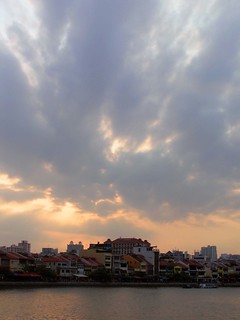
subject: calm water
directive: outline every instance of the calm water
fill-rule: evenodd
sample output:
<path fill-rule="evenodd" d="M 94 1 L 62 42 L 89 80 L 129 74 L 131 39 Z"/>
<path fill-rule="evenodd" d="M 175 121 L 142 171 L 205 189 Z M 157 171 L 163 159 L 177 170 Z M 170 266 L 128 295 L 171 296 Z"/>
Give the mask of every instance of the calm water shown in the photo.
<path fill-rule="evenodd" d="M 239 319 L 240 315 L 240 288 L 197 289 L 167 288 L 58 288 L 53 288 L 49 289 L 36 289 L 4 290 L 0 291 L 0 320 L 30 319 L 72 320 L 72 319 L 87 320 L 102 320 L 106 319 L 113 320 L 122 320 L 129 319 L 133 320 L 150 319 L 173 320 L 177 319 L 196 320 L 200 319 L 231 320 Z"/>

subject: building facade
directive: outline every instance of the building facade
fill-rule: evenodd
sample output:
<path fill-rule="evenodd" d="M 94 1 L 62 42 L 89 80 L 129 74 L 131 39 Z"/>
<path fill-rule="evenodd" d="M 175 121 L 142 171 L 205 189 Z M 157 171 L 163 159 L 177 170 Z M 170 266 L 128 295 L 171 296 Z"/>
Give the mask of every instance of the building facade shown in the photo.
<path fill-rule="evenodd" d="M 140 255 L 142 255 L 146 261 L 148 261 L 153 267 L 153 275 L 157 276 L 159 273 L 159 251 L 156 247 L 146 246 L 134 246 L 133 249 L 133 254 Z"/>
<path fill-rule="evenodd" d="M 78 255 L 79 257 L 83 251 L 84 247 L 81 241 L 80 240 L 78 244 L 74 244 L 73 240 L 72 242 L 71 240 L 70 242 L 67 246 L 67 253 L 74 253 Z"/>
<path fill-rule="evenodd" d="M 203 247 L 201 249 L 201 255 L 204 256 L 205 260 L 212 261 L 216 261 L 217 259 L 217 250 L 216 246 L 212 246 L 208 245 L 209 246 Z"/>
<path fill-rule="evenodd" d="M 146 240 L 139 239 L 135 238 L 121 238 L 121 237 L 114 240 L 113 241 L 109 239 L 104 242 L 104 244 L 111 246 L 113 255 L 114 254 L 122 255 L 126 255 L 132 253 L 133 253 L 133 248 L 136 247 L 151 247 L 151 244 Z"/>

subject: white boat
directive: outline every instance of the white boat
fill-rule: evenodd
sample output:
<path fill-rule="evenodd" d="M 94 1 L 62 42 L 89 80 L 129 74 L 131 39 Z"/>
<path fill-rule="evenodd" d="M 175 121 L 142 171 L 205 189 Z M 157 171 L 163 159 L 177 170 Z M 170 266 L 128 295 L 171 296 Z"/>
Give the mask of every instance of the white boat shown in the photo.
<path fill-rule="evenodd" d="M 199 286 L 199 288 L 207 289 L 218 288 L 217 284 L 215 283 L 200 283 Z"/>

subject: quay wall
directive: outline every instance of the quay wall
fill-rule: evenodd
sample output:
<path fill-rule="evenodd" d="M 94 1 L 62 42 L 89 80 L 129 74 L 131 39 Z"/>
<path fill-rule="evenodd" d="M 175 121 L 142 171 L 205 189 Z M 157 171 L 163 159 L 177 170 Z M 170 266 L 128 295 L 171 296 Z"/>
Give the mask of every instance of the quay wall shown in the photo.
<path fill-rule="evenodd" d="M 185 283 L 160 283 L 128 282 L 44 282 L 24 281 L 26 282 L 18 281 L 0 281 L 0 289 L 10 289 L 33 288 L 48 288 L 79 287 L 143 287 L 147 288 L 147 287 L 151 288 L 178 287 L 184 287 Z M 226 283 L 218 285 L 220 287 L 240 287 L 240 283 Z M 196 284 L 192 284 L 193 287 L 196 287 Z"/>

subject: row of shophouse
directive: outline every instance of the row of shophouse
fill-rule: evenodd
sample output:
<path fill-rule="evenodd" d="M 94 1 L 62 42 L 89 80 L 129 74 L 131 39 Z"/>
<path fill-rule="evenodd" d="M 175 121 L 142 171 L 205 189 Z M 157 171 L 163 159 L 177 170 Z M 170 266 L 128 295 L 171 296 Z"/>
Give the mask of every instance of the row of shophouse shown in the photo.
<path fill-rule="evenodd" d="M 58 279 L 63 280 L 88 281 L 96 271 L 103 271 L 110 276 L 111 279 L 117 281 L 159 281 L 163 282 L 172 281 L 192 281 L 196 282 L 211 281 L 221 281 L 230 282 L 239 281 L 240 277 L 240 260 L 236 259 L 219 259 L 215 261 L 209 261 L 205 259 L 197 259 L 174 252 L 160 253 L 158 249 L 152 246 L 148 241 L 134 238 L 119 238 L 112 241 L 109 239 L 103 243 L 91 244 L 88 249 L 84 249 L 80 242 L 77 246 L 71 242 L 64 253 L 48 250 L 48 255 L 45 250 L 39 254 L 32 254 L 29 252 L 9 252 L 5 250 L 0 250 L 0 277 L 4 278 L 8 274 L 13 274 L 20 279 L 40 279 L 40 274 L 37 273 L 41 268 L 52 272 Z"/>

